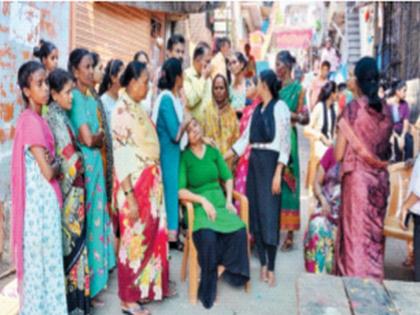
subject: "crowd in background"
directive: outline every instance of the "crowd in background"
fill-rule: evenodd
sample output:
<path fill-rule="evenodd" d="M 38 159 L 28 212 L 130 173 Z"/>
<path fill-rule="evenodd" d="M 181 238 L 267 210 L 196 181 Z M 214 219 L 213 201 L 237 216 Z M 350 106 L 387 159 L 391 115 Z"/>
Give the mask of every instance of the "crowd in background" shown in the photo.
<path fill-rule="evenodd" d="M 139 51 L 128 64 L 116 58 L 104 63 L 96 52 L 75 48 L 68 57 L 68 70 L 58 68 L 59 49 L 52 43 L 43 40 L 33 53 L 40 61 L 31 60 L 21 66 L 17 75 L 25 107 L 17 122 L 13 151 L 12 173 L 13 253 L 16 263 L 22 314 L 90 314 L 93 308 L 105 305 L 100 295 L 107 286 L 110 273 L 116 268 L 121 309 L 126 314 L 151 314 L 144 304 L 172 297 L 177 294 L 175 282 L 170 281 L 169 249 L 182 251 L 184 246 L 182 236 L 185 218 L 181 203 L 192 202 L 194 210 L 193 238 L 201 271 L 198 297 L 206 309 L 212 307 L 216 298 L 220 264 L 223 268 L 223 278 L 233 286 L 242 286 L 251 280 L 246 223 L 239 218 L 240 205 L 234 203 L 233 192 L 245 195 L 249 202 L 249 231 L 260 265 L 260 280 L 272 287 L 276 285 L 275 268 L 281 230 L 287 232 L 280 249 L 287 252 L 294 247 L 294 234 L 301 226 L 299 144 L 297 126 L 302 125 L 313 141 L 317 171 L 313 187 L 314 194 L 319 203 L 309 220 L 304 242 L 306 270 L 313 272 L 326 272 L 346 276 L 361 276 L 383 281 L 384 238 L 383 225 L 389 191 L 387 162 L 411 159 L 414 154 L 408 123 L 409 107 L 405 101 L 406 85 L 403 81 L 382 82 L 374 59 L 367 57 L 360 59 L 348 81 L 337 85 L 332 79 L 338 63 L 327 50 L 322 54 L 320 68 L 306 91 L 293 74 L 297 61 L 289 51 L 280 51 L 276 57 L 275 69 L 258 70 L 248 44 L 244 52 L 233 51 L 229 38 L 218 38 L 215 53 L 206 42 L 199 42 L 194 49 L 191 66 L 183 69 L 185 42 L 183 35 L 175 34 L 168 39 L 166 60 L 158 69 L 152 69 L 147 52 Z M 412 196 L 404 214 L 419 203 L 418 185 L 413 184 Z M 414 214 L 416 225 L 420 232 L 420 218 Z"/>

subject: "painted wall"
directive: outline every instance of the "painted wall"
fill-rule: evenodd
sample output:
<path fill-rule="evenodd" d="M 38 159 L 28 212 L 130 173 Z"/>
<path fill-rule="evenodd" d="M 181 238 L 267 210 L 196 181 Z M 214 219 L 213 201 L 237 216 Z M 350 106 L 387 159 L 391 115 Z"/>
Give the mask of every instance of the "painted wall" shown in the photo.
<path fill-rule="evenodd" d="M 17 72 L 20 65 L 24 62 L 32 58 L 33 47 L 37 45 L 41 38 L 55 43 L 59 50 L 59 67 L 65 67 L 69 49 L 70 4 L 66 2 L 0 2 L 0 9 L 0 213 L 3 202 L 7 210 L 10 199 L 10 168 L 12 141 L 15 132 L 14 127 L 17 119 L 23 107 L 20 91 L 17 85 Z M 10 217 L 6 210 L 6 240 L 9 226 L 8 218 Z"/>

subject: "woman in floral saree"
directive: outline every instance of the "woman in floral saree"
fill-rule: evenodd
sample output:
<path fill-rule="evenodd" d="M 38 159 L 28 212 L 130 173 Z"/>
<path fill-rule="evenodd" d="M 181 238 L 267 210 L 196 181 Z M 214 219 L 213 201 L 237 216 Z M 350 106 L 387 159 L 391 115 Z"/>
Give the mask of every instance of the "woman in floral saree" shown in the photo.
<path fill-rule="evenodd" d="M 115 207 L 118 211 L 118 220 L 120 235 L 120 244 L 118 254 L 118 276 L 119 294 L 122 309 L 125 314 L 141 315 L 150 313 L 140 303 L 145 300 L 151 301 L 160 300 L 169 295 L 168 234 L 166 224 L 166 215 L 163 196 L 163 189 L 159 159 L 160 151 L 159 142 L 155 127 L 145 111 L 139 105 L 140 101 L 146 97 L 148 85 L 148 74 L 145 65 L 133 60 L 127 67 L 121 78 L 121 85 L 126 88 L 120 97 L 114 110 L 111 123 L 112 127 L 115 170 L 114 199 Z"/>
<path fill-rule="evenodd" d="M 86 241 L 85 190 L 83 170 L 83 156 L 76 143 L 76 138 L 66 111 L 70 110 L 72 105 L 72 96 L 71 92 L 73 84 L 71 74 L 61 69 L 57 69 L 50 73 L 48 78 L 53 102 L 49 103 L 46 119 L 55 139 L 55 152 L 61 160 L 59 182 L 63 197 L 63 203 L 61 219 L 62 221 L 64 268 L 66 279 L 67 301 L 69 315 L 89 314 L 90 308 L 89 271 Z"/>

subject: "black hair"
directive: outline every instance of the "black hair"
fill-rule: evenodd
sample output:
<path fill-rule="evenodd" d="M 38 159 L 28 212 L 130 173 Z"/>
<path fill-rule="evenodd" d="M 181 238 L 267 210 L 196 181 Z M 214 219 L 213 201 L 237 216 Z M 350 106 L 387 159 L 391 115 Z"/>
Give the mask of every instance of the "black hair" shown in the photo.
<path fill-rule="evenodd" d="M 382 101 L 378 95 L 379 83 L 379 73 L 375 58 L 369 57 L 362 57 L 356 64 L 354 72 L 357 79 L 358 86 L 359 86 L 363 94 L 368 97 L 368 102 L 369 106 L 378 112 L 382 112 Z"/>
<path fill-rule="evenodd" d="M 229 85 L 226 77 L 223 75 L 219 73 L 220 74 L 218 74 L 213 78 L 212 83 L 212 95 L 213 93 L 213 89 L 215 82 L 218 78 L 221 78 L 223 80 L 226 91 L 226 92 L 228 95 L 229 98 Z"/>
<path fill-rule="evenodd" d="M 41 39 L 38 46 L 34 47 L 33 51 L 33 55 L 38 58 L 42 62 L 44 58 L 46 58 L 51 54 L 53 50 L 57 49 L 57 47 L 51 42 Z"/>
<path fill-rule="evenodd" d="M 319 93 L 318 97 L 317 102 L 325 103 L 330 96 L 337 91 L 337 86 L 335 82 L 333 81 L 327 81 L 322 87 Z"/>
<path fill-rule="evenodd" d="M 93 62 L 93 68 L 95 68 L 97 66 L 100 59 L 100 57 L 98 53 L 92 51 L 90 54 L 91 54 Z"/>
<path fill-rule="evenodd" d="M 147 68 L 146 64 L 140 62 L 136 60 L 133 60 L 128 64 L 123 73 L 120 79 L 120 83 L 122 87 L 127 87 L 131 81 L 133 79 L 137 80 L 141 75 Z"/>
<path fill-rule="evenodd" d="M 174 45 L 179 44 L 185 44 L 185 38 L 180 34 L 174 34 L 168 39 L 167 44 L 167 50 L 173 51 L 172 50 Z"/>
<path fill-rule="evenodd" d="M 193 60 L 195 60 L 200 57 L 204 56 L 206 52 L 206 48 L 202 46 L 198 46 L 194 49 L 193 56 Z"/>
<path fill-rule="evenodd" d="M 248 61 L 244 55 L 243 53 L 239 52 L 235 52 L 234 54 L 236 58 L 237 58 L 239 62 L 243 64 L 243 66 L 241 70 L 243 71 L 247 67 Z"/>
<path fill-rule="evenodd" d="M 216 44 L 216 52 L 220 52 L 221 49 L 226 43 L 230 45 L 231 47 L 231 42 L 229 38 L 227 37 L 221 37 L 217 39 Z"/>
<path fill-rule="evenodd" d="M 329 61 L 325 60 L 324 60 L 321 65 L 321 69 L 323 67 L 328 67 L 328 69 L 331 69 L 331 65 Z"/>
<path fill-rule="evenodd" d="M 296 62 L 296 59 L 291 54 L 288 50 L 284 50 L 282 51 L 281 51 L 277 54 L 276 59 L 284 64 L 290 70 L 291 70 Z"/>
<path fill-rule="evenodd" d="M 133 60 L 138 60 L 138 58 L 142 55 L 143 55 L 149 64 L 150 60 L 148 54 L 143 50 L 139 50 L 141 51 L 136 52 L 133 58 Z"/>
<path fill-rule="evenodd" d="M 117 59 L 111 59 L 107 64 L 106 68 L 105 69 L 103 78 L 101 83 L 99 87 L 99 93 L 97 94 L 101 95 L 105 93 L 110 87 L 112 83 L 112 77 L 117 76 L 123 66 L 123 62 L 121 60 Z"/>
<path fill-rule="evenodd" d="M 278 80 L 276 75 L 274 71 L 270 69 L 266 69 L 261 72 L 259 77 L 261 82 L 264 82 L 268 87 L 273 98 L 274 99 L 278 99 L 278 93 L 281 88 L 281 82 Z"/>
<path fill-rule="evenodd" d="M 327 138 L 328 136 L 328 119 L 327 117 L 328 113 L 328 109 L 326 103 L 327 99 L 334 93 L 337 91 L 337 86 L 335 82 L 333 81 L 329 81 L 323 85 L 319 94 L 317 102 L 318 102 L 322 103 L 323 109 L 323 114 L 324 118 L 323 121 L 323 125 L 321 131 Z M 336 113 L 333 105 L 330 108 L 330 116 L 332 120 L 331 127 L 332 132 L 335 128 L 336 118 Z"/>
<path fill-rule="evenodd" d="M 338 91 L 340 92 L 344 91 L 347 87 L 347 84 L 345 82 L 341 82 L 343 83 L 338 84 Z"/>
<path fill-rule="evenodd" d="M 165 61 L 162 67 L 161 72 L 161 76 L 159 79 L 158 84 L 158 88 L 162 90 L 172 90 L 172 89 L 175 85 L 176 79 L 177 77 L 182 75 L 182 65 L 180 60 L 176 58 L 169 58 L 169 59 Z"/>
<path fill-rule="evenodd" d="M 81 48 L 76 48 L 70 53 L 68 63 L 68 70 L 74 77 L 74 70 L 78 68 L 83 58 L 88 55 L 91 55 L 89 51 L 87 49 Z"/>
<path fill-rule="evenodd" d="M 50 90 L 54 90 L 55 92 L 60 93 L 66 84 L 73 81 L 72 75 L 68 72 L 62 69 L 58 68 L 57 68 L 50 73 L 48 77 L 48 81 L 50 88 Z M 51 94 L 49 102 L 50 104 L 53 100 Z"/>
<path fill-rule="evenodd" d="M 395 96 L 397 91 L 398 91 L 407 86 L 405 80 L 393 79 L 390 86 L 390 95 L 388 96 Z"/>
<path fill-rule="evenodd" d="M 206 49 L 211 50 L 211 47 L 210 46 L 207 42 L 201 41 L 197 44 L 197 47 L 202 47 Z"/>
<path fill-rule="evenodd" d="M 23 92 L 24 88 L 30 88 L 30 82 L 32 74 L 41 69 L 45 69 L 45 67 L 40 62 L 36 61 L 28 61 L 21 65 L 18 71 L 18 84 L 21 90 L 22 96 L 25 103 L 28 104 L 29 100 Z"/>
<path fill-rule="evenodd" d="M 379 87 L 380 87 L 385 91 L 389 88 L 389 84 L 387 80 L 385 78 L 381 78 L 379 82 Z"/>
<path fill-rule="evenodd" d="M 250 79 L 256 87 L 257 83 L 258 85 L 258 77 L 255 75 L 251 78 Z"/>

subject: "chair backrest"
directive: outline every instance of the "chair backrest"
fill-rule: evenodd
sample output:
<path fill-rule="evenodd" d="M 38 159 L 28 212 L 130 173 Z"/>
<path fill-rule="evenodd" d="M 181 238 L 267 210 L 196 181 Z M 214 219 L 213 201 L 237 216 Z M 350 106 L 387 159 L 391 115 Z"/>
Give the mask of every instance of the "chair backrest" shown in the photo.
<path fill-rule="evenodd" d="M 411 166 L 407 166 L 404 162 L 400 162 L 392 165 L 388 168 L 390 176 L 390 185 L 391 185 L 389 202 L 388 204 L 387 217 L 399 217 L 401 207 L 404 201 L 408 194 L 408 189 L 412 171 L 413 167 Z"/>

